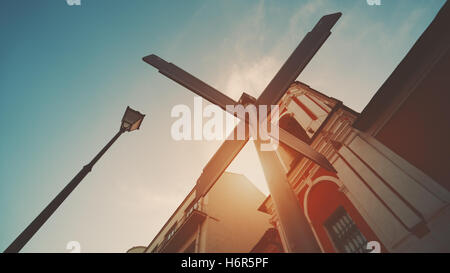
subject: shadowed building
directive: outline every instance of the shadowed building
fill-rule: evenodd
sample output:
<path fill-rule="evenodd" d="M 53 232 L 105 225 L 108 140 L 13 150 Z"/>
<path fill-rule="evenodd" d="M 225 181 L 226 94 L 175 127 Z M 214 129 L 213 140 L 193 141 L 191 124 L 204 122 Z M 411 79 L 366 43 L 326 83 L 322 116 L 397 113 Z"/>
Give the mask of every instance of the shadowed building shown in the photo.
<path fill-rule="evenodd" d="M 339 101 L 314 90 L 307 85 L 297 82 L 293 84 L 280 103 L 280 126 L 303 140 L 327 157 L 337 171 L 337 175 L 326 171 L 283 144 L 278 151 L 290 183 L 296 194 L 323 252 L 365 252 L 368 241 L 379 241 L 382 252 L 450 252 L 450 193 L 450 174 L 449 170 L 450 156 L 450 79 L 448 75 L 450 70 L 450 5 L 446 3 L 433 21 L 392 74 L 381 87 L 360 115 L 346 107 Z M 265 234 L 254 248 L 254 252 L 277 252 L 276 245 L 277 240 L 283 244 L 284 238 L 282 232 L 277 236 L 272 230 L 271 235 Z M 259 209 L 271 215 L 271 223 L 279 231 L 279 222 L 270 195 Z"/>
<path fill-rule="evenodd" d="M 265 198 L 264 194 L 257 189 L 244 175 L 225 172 L 205 193 L 203 197 L 197 198 L 194 188 L 183 201 L 149 245 L 145 248 L 135 247 L 129 250 L 130 253 L 147 252 L 175 252 L 198 253 L 231 252 L 249 252 L 269 227 L 269 216 L 257 210 L 258 206 Z"/>

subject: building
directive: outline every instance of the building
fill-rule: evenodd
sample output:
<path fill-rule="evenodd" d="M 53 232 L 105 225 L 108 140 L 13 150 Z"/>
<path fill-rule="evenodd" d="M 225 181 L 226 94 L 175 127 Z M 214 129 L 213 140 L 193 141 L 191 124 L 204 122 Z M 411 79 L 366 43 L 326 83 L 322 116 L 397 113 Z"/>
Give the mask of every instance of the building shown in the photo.
<path fill-rule="evenodd" d="M 261 192 L 244 176 L 240 174 L 225 172 L 206 192 L 202 197 L 197 198 L 196 187 L 189 193 L 152 241 L 147 247 L 133 247 L 127 252 L 132 253 L 146 252 L 173 253 L 177 252 L 196 253 L 235 252 L 249 252 L 269 227 L 269 216 L 257 210 L 259 204 L 265 199 L 265 195 Z"/>
<path fill-rule="evenodd" d="M 378 240 L 368 225 L 359 214 L 356 208 L 346 196 L 338 176 L 323 169 L 288 146 L 281 143 L 277 153 L 290 183 L 295 192 L 320 246 L 323 252 L 333 252 L 333 244 L 329 234 L 333 224 L 332 218 L 336 215 L 335 221 L 339 221 L 338 213 L 343 217 L 348 214 L 365 235 L 358 238 L 362 241 L 359 247 L 364 247 L 367 240 Z M 336 153 L 336 144 L 345 140 L 352 130 L 352 125 L 360 115 L 344 105 L 341 101 L 327 96 L 303 83 L 294 82 L 280 102 L 280 114 L 279 125 L 313 147 L 324 155 L 333 163 L 331 159 Z M 283 251 L 282 243 L 285 239 L 282 233 L 277 234 L 271 229 L 260 241 L 252 251 L 257 252 L 270 252 L 263 242 L 269 242 L 269 248 L 276 251 Z M 279 222 L 270 195 L 258 209 L 271 215 L 271 223 L 276 230 L 281 231 Z M 324 224 L 328 220 L 330 224 Z"/>
<path fill-rule="evenodd" d="M 368 241 L 379 241 L 381 252 L 450 252 L 450 192 L 450 143 L 450 78 L 448 74 L 450 70 L 450 5 L 446 3 L 436 17 L 395 70 L 360 114 L 353 111 L 337 100 L 329 97 L 299 82 L 293 84 L 280 103 L 280 126 L 306 142 L 327 157 L 337 171 L 337 175 L 326 171 L 283 144 L 278 150 L 279 157 L 322 251 L 327 252 L 365 252 Z M 281 252 L 284 239 L 270 195 L 258 209 L 271 215 L 270 221 L 273 227 L 266 232 L 251 251 L 256 252 Z"/>

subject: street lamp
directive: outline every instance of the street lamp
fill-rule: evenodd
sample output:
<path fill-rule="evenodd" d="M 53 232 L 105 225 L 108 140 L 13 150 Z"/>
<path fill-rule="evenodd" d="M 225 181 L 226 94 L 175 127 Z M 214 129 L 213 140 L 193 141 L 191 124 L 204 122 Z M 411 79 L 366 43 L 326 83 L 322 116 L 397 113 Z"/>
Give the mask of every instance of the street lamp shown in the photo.
<path fill-rule="evenodd" d="M 116 134 L 96 156 L 92 159 L 90 163 L 83 167 L 80 171 L 50 203 L 46 207 L 27 227 L 11 244 L 4 252 L 7 253 L 18 253 L 23 247 L 34 235 L 63 202 L 82 180 L 92 169 L 95 164 L 119 137 L 123 132 L 138 130 L 145 116 L 139 112 L 127 107 L 123 117 L 119 131 Z"/>
<path fill-rule="evenodd" d="M 135 110 L 134 110 L 128 106 L 126 110 L 122 119 L 121 130 L 122 128 L 126 131 L 133 131 L 139 129 L 139 128 L 145 116 L 139 112 Z"/>

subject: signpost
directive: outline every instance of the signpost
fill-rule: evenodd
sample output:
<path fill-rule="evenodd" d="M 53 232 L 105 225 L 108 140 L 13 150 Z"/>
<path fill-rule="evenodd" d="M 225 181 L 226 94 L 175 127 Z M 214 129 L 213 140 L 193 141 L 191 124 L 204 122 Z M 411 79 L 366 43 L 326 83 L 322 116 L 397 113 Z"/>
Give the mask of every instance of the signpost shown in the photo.
<path fill-rule="evenodd" d="M 261 151 L 261 140 L 257 138 L 255 143 L 274 204 L 280 224 L 284 247 L 286 252 L 321 252 L 316 241 L 310 226 L 288 180 L 275 151 Z M 342 14 L 336 13 L 322 17 L 311 32 L 307 34 L 268 85 L 258 99 L 249 102 L 256 106 L 263 105 L 268 106 L 268 116 L 270 113 L 270 106 L 278 103 L 289 87 L 297 78 L 331 33 L 330 31 Z M 214 88 L 173 64 L 169 63 L 157 56 L 152 54 L 143 58 L 144 61 L 158 69 L 159 72 L 226 111 L 228 105 L 237 105 L 235 101 Z M 243 140 L 231 140 L 232 138 L 226 140 L 205 167 L 202 174 L 198 180 L 196 192 L 198 198 L 205 194 L 208 190 L 223 173 L 232 161 L 248 141 L 248 136 Z M 293 148 L 325 169 L 336 172 L 326 158 L 302 141 L 279 127 L 279 140 Z M 234 135 L 241 124 L 236 127 L 232 134 Z M 268 120 L 258 120 L 259 124 Z"/>

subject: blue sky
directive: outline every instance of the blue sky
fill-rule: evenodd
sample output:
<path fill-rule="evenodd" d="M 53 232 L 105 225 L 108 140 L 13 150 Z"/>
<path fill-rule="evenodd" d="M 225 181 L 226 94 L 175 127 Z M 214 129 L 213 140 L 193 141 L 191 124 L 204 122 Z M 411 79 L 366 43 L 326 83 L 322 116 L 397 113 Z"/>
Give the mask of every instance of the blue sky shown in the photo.
<path fill-rule="evenodd" d="M 82 6 L 68 6 L 64 0 L 39 1 L 5 0 L 0 11 L 0 121 L 4 126 L 0 136 L 0 249 L 4 249 L 116 132 L 127 104 L 147 115 L 140 131 L 123 135 L 87 177 L 29 243 L 23 251 L 67 252 L 66 245 L 68 241 L 79 241 L 83 252 L 122 252 L 132 246 L 148 244 L 194 184 L 203 167 L 221 143 L 217 141 L 175 142 L 170 135 L 170 127 L 174 119 L 169 116 L 172 106 L 179 104 L 192 105 L 194 95 L 167 79 L 141 60 L 143 56 L 153 53 L 176 64 L 233 97 L 238 98 L 243 91 L 257 96 L 296 46 L 322 15 L 339 11 L 344 15 L 333 30 L 333 34 L 298 79 L 314 88 L 338 99 L 360 112 L 432 20 L 445 1 L 441 0 L 416 1 L 400 0 L 382 0 L 382 6 L 368 6 L 365 0 L 319 1 L 217 1 L 81 0 Z M 229 169 L 247 175 L 262 191 L 267 192 L 252 145 L 248 145 Z"/>

